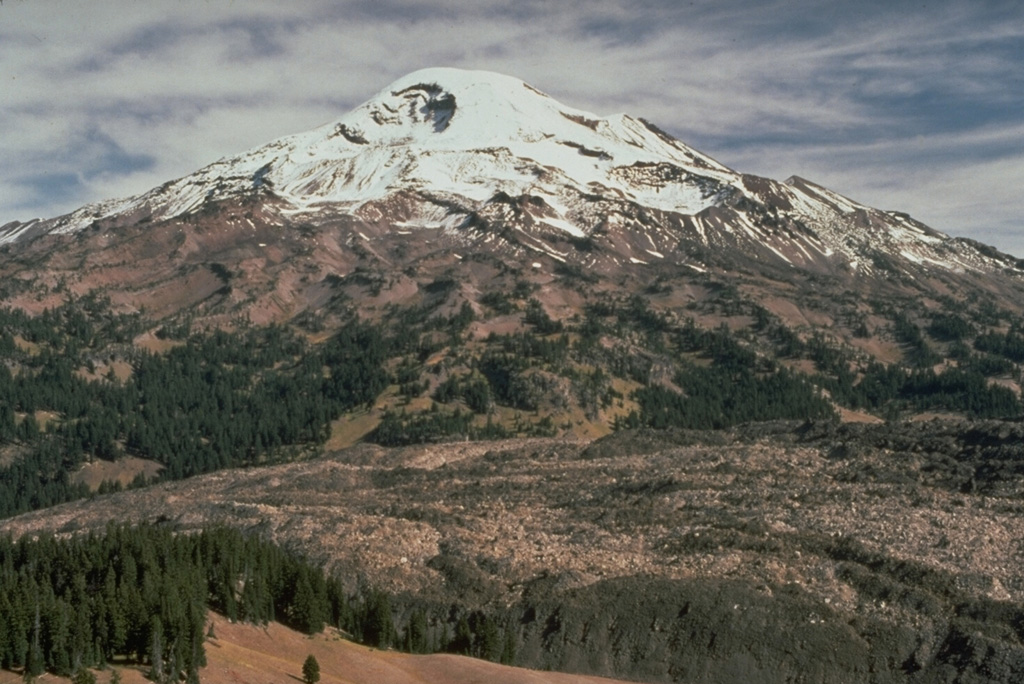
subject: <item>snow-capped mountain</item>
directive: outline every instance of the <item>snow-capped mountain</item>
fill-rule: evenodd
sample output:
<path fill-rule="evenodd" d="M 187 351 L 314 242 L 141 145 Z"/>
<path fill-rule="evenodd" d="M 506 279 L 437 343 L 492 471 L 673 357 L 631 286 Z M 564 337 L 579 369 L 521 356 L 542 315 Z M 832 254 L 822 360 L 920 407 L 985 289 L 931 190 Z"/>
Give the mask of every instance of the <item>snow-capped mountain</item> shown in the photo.
<path fill-rule="evenodd" d="M 75 232 L 97 219 L 142 210 L 154 219 L 164 219 L 199 209 L 204 204 L 266 187 L 298 212 L 327 207 L 352 211 L 401 191 L 416 192 L 481 206 L 500 192 L 515 196 L 530 193 L 550 203 L 552 213 L 568 219 L 582 194 L 607 193 L 662 210 L 694 214 L 715 203 L 712 190 L 737 180 L 735 173 L 641 121 L 622 115 L 605 119 L 564 106 L 515 78 L 484 72 L 468 72 L 452 69 L 425 69 L 402 78 L 347 115 L 315 130 L 283 138 L 231 158 L 223 159 L 192 174 L 135 197 L 89 205 L 56 222 L 56 232 Z M 666 179 L 663 164 L 700 178 Z M 567 222 L 563 228 L 581 235 L 585 230 Z"/>
<path fill-rule="evenodd" d="M 307 221 L 323 215 L 346 214 L 376 223 L 386 221 L 399 230 L 440 229 L 469 238 L 489 229 L 518 240 L 523 247 L 561 259 L 571 258 L 560 237 L 604 239 L 606 250 L 589 250 L 583 262 L 611 258 L 617 261 L 689 260 L 698 269 L 708 248 L 740 249 L 755 257 L 816 270 L 870 270 L 878 266 L 878 254 L 953 270 L 998 268 L 991 256 L 934 231 L 902 214 L 874 210 L 795 176 L 783 183 L 735 172 L 668 135 L 649 122 L 626 115 L 602 117 L 567 107 L 516 78 L 485 72 L 435 68 L 418 71 L 396 81 L 357 109 L 315 130 L 282 138 L 131 198 L 97 203 L 56 219 L 4 226 L 0 243 L 39 233 L 76 233 L 102 219 L 165 220 L 196 212 L 212 203 L 256 194 L 274 201 L 282 217 Z"/>

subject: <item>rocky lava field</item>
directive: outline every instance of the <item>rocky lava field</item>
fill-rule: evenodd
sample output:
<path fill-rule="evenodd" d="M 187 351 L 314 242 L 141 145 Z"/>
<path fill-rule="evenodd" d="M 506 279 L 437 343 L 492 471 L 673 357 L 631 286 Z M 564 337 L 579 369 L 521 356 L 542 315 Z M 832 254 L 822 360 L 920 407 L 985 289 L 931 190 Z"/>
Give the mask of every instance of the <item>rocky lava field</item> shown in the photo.
<path fill-rule="evenodd" d="M 366 582 L 390 592 L 398 614 L 425 607 L 436 631 L 452 606 L 482 610 L 518 626 L 517 665 L 651 681 L 928 681 L 1018 681 L 1024 670 L 1024 578 L 1020 571 L 1024 547 L 1024 428 L 1019 423 L 938 421 L 901 424 L 758 424 L 721 431 L 623 431 L 593 442 L 548 439 L 444 444 L 396 449 L 362 445 L 303 462 L 258 469 L 226 471 L 28 514 L 3 522 L 3 533 L 75 532 L 102 528 L 109 520 L 156 521 L 182 531 L 223 524 L 258 533 L 346 578 L 354 588 Z"/>

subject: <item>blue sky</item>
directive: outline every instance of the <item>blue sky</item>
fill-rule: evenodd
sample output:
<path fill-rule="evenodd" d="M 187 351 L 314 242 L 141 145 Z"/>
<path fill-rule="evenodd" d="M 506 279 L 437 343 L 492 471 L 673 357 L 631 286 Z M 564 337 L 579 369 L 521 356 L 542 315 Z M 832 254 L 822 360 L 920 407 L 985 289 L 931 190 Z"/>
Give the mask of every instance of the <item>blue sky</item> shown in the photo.
<path fill-rule="evenodd" d="M 797 174 L 872 206 L 903 211 L 948 234 L 972 237 L 1024 258 L 1024 4 L 1016 1 L 881 1 L 597 0 L 363 1 L 281 0 L 5 0 L 0 12 L 0 222 L 58 215 L 92 201 L 135 194 L 276 137 L 305 130 L 338 117 L 405 73 L 431 65 L 493 70 L 520 77 L 568 105 L 604 115 L 622 112 L 645 117 L 734 169 L 781 179 Z"/>

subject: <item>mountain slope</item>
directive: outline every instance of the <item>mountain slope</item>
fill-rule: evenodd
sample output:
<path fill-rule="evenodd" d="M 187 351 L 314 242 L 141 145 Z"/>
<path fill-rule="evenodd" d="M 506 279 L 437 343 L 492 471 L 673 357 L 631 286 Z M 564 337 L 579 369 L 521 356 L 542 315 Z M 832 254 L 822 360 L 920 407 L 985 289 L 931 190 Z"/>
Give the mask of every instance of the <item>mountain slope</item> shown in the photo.
<path fill-rule="evenodd" d="M 350 113 L 313 131 L 289 136 L 216 163 L 136 197 L 90 205 L 64 217 L 25 224 L 9 224 L 0 231 L 0 242 L 20 241 L 37 234 L 74 234 L 91 226 L 172 220 L 197 214 L 222 201 L 256 202 L 272 209 L 263 219 L 283 231 L 296 222 L 321 222 L 343 216 L 371 226 L 385 224 L 392 232 L 427 231 L 476 248 L 494 241 L 517 252 L 530 251 L 587 268 L 610 263 L 684 263 L 703 270 L 716 261 L 715 254 L 729 251 L 784 268 L 796 267 L 826 274 L 879 272 L 879 252 L 912 274 L 923 268 L 990 273 L 1018 266 L 1013 259 L 936 232 L 902 214 L 872 209 L 795 176 L 784 183 L 735 172 L 669 136 L 649 122 L 624 115 L 603 118 L 564 106 L 518 79 L 491 73 L 436 68 L 419 71 L 400 79 Z M 584 255 L 571 248 L 571 239 L 587 239 L 590 247 Z"/>
<path fill-rule="evenodd" d="M 0 304 L 31 313 L 75 310 L 77 297 L 141 318 L 130 335 L 136 348 L 163 349 L 199 330 L 284 322 L 315 346 L 357 317 L 378 324 L 391 345 L 384 369 L 395 382 L 362 418 L 332 416 L 335 444 L 351 443 L 377 431 L 385 414 L 426 412 L 435 402 L 471 409 L 480 430 L 489 419 L 519 435 L 522 411 L 535 412 L 535 431 L 600 436 L 635 413 L 643 424 L 730 425 L 737 421 L 823 414 L 825 401 L 847 418 L 941 411 L 988 418 L 1019 413 L 1024 275 L 1020 262 L 983 245 L 943 235 L 903 214 L 872 209 L 799 177 L 782 182 L 734 172 L 642 120 L 623 115 L 604 118 L 567 107 L 516 79 L 484 72 L 429 68 L 402 78 L 350 113 L 320 128 L 269 143 L 132 198 L 91 205 L 64 217 L 3 227 L 0 236 Z M 90 349 L 91 339 L 81 339 L 75 351 L 89 349 L 81 363 L 132 368 L 137 349 Z M 746 400 L 773 392 L 800 399 L 782 411 L 777 402 Z M 391 440 L 424 439 L 412 428 Z M 706 395 L 714 410 L 690 405 Z M 737 384 L 737 364 L 748 387 Z"/>

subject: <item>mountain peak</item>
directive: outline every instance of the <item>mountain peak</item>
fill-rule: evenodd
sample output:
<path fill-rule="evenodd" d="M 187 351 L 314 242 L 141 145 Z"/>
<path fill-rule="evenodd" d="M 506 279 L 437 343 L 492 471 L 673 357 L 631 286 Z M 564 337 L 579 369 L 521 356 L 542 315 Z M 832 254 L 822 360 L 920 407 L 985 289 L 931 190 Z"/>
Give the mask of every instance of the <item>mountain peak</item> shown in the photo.
<path fill-rule="evenodd" d="M 471 212 L 496 195 L 541 197 L 549 205 L 552 222 L 576 236 L 588 232 L 570 213 L 581 197 L 607 193 L 664 211 L 698 212 L 710 206 L 714 193 L 707 188 L 732 182 L 740 176 L 646 122 L 622 114 L 606 118 L 566 106 L 519 79 L 487 71 L 429 68 L 403 76 L 349 113 L 317 129 L 281 138 L 233 157 L 226 158 L 137 197 L 91 205 L 50 223 L 50 232 L 73 233 L 99 220 L 124 215 L 160 220 L 194 212 L 208 203 L 266 190 L 298 212 L 332 211 L 354 214 L 369 203 L 383 201 L 398 192 L 416 192 L 457 200 Z M 685 178 L 693 172 L 708 177 L 701 189 L 685 184 L 667 189 L 663 177 Z M 437 217 L 402 217 L 437 227 Z"/>
<path fill-rule="evenodd" d="M 709 265 L 705 255 L 729 261 L 741 253 L 759 262 L 832 274 L 866 273 L 884 261 L 877 256 L 879 249 L 913 265 L 986 271 L 1005 267 L 1005 259 L 962 246 L 896 212 L 880 212 L 795 175 L 784 183 L 736 172 L 686 145 L 648 121 L 626 115 L 604 117 L 566 106 L 517 78 L 486 71 L 428 67 L 403 76 L 352 111 L 314 130 L 284 137 L 213 164 L 136 197 L 90 205 L 64 217 L 0 228 L 0 244 L 48 233 L 73 233 L 98 223 L 128 225 L 186 217 L 226 201 L 263 202 L 277 226 L 342 218 L 391 230 L 438 229 L 462 245 L 492 240 L 515 253 L 539 252 L 559 261 L 578 260 L 583 267 L 677 262 L 701 270 Z M 563 245 L 575 239 L 600 237 L 605 246 L 576 253 Z"/>
<path fill-rule="evenodd" d="M 456 96 L 460 95 L 471 101 L 509 102 L 521 100 L 524 89 L 544 99 L 549 96 L 518 78 L 500 73 L 482 70 L 470 70 L 448 67 L 429 67 L 412 72 L 396 80 L 369 101 L 372 102 L 423 86 L 431 86 L 443 92 Z"/>
<path fill-rule="evenodd" d="M 514 76 L 483 70 L 474 70 L 451 67 L 427 67 L 409 73 L 399 78 L 378 93 L 371 101 L 379 98 L 383 95 L 397 92 L 423 84 L 433 84 L 450 93 L 468 93 L 472 91 L 485 92 L 491 94 L 503 94 L 515 98 L 521 89 L 526 88 L 544 97 L 548 96 Z"/>
<path fill-rule="evenodd" d="M 477 146 L 526 137 L 562 110 L 577 114 L 517 78 L 487 71 L 473 71 L 450 68 L 428 68 L 413 72 L 395 81 L 357 109 L 333 123 L 334 127 L 343 126 L 364 129 L 366 143 L 405 144 L 413 142 L 454 147 Z M 444 133 L 444 138 L 439 140 L 436 135 Z"/>

